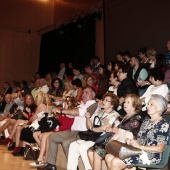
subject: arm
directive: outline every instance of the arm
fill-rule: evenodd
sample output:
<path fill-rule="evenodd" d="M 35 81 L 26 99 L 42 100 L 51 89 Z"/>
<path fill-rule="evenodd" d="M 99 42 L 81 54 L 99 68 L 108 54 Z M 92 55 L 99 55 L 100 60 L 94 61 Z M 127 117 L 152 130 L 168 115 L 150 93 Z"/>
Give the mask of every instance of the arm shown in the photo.
<path fill-rule="evenodd" d="M 59 113 L 73 116 L 79 116 L 79 112 L 78 108 L 70 109 L 64 109 L 54 108 L 53 111 L 55 113 Z"/>
<path fill-rule="evenodd" d="M 34 114 L 29 120 L 29 122 L 32 122 L 37 119 L 37 114 L 41 112 L 46 110 L 46 105 L 44 104 L 39 104 L 37 107 L 37 108 Z"/>
<path fill-rule="evenodd" d="M 166 144 L 161 144 L 163 143 L 159 144 L 158 142 L 158 145 L 154 146 L 145 146 L 141 145 L 135 140 L 132 140 L 128 141 L 128 145 L 129 144 L 133 146 L 148 152 L 155 153 L 162 153 L 164 150 L 166 146 Z"/>
<path fill-rule="evenodd" d="M 83 92 L 82 88 L 78 88 L 76 99 L 79 101 L 81 97 Z"/>

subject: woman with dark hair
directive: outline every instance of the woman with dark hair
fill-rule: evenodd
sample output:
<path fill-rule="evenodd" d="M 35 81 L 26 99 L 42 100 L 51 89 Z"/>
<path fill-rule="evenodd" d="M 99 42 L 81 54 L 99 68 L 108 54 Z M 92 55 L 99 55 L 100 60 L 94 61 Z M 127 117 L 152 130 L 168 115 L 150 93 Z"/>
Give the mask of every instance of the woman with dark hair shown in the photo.
<path fill-rule="evenodd" d="M 62 82 L 60 78 L 54 78 L 51 83 L 51 85 L 52 89 L 48 92 L 50 98 L 54 100 L 57 100 L 59 98 L 57 97 L 62 97 L 63 93 Z"/>
<path fill-rule="evenodd" d="M 23 80 L 22 79 L 20 86 L 21 84 L 22 91 L 20 91 L 26 94 L 31 94 L 31 91 L 29 87 L 28 88 L 28 84 L 27 81 Z"/>
<path fill-rule="evenodd" d="M 78 66 L 74 66 L 73 69 L 73 73 L 74 75 L 73 80 L 77 79 L 77 78 L 81 80 L 82 81 L 84 76 L 81 74 L 81 70 Z"/>
<path fill-rule="evenodd" d="M 114 70 L 118 70 L 117 71 L 125 65 L 122 61 L 116 61 L 113 67 L 114 67 Z"/>
<path fill-rule="evenodd" d="M 99 99 L 102 99 L 104 94 L 107 92 L 109 85 L 108 76 L 110 75 L 107 75 L 106 70 L 104 65 L 99 65 L 99 69 L 98 74 L 99 72 L 98 77 L 98 85 L 97 83 L 98 87 L 98 92 L 96 97 Z"/>
<path fill-rule="evenodd" d="M 146 104 L 147 104 L 150 99 L 151 95 L 153 94 L 157 94 L 161 95 L 166 98 L 167 95 L 169 91 L 167 84 L 163 84 L 163 83 L 165 76 L 162 70 L 155 68 L 150 70 L 149 80 L 151 84 L 147 89 L 145 93 L 140 97 L 143 103 Z M 146 110 L 146 107 L 145 107 L 141 110 Z M 146 82 L 147 84 L 149 83 L 147 82 Z"/>
<path fill-rule="evenodd" d="M 78 79 L 73 80 L 72 83 L 74 91 L 71 95 L 71 97 L 74 97 L 78 100 L 76 101 L 81 101 L 83 92 L 82 85 L 82 81 L 81 80 L 77 78 Z"/>

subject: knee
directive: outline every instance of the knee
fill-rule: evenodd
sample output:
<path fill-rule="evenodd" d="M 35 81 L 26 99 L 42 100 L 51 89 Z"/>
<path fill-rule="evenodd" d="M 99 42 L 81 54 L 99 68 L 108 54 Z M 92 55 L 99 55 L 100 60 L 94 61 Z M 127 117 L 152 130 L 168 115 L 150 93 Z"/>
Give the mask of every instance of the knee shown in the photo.
<path fill-rule="evenodd" d="M 120 163 L 120 159 L 115 157 L 111 160 L 111 165 L 110 163 L 111 167 L 115 168 L 113 167 L 121 167 Z"/>
<path fill-rule="evenodd" d="M 112 155 L 108 154 L 105 156 L 105 161 L 107 165 L 110 165 L 112 161 L 112 160 L 114 157 Z"/>

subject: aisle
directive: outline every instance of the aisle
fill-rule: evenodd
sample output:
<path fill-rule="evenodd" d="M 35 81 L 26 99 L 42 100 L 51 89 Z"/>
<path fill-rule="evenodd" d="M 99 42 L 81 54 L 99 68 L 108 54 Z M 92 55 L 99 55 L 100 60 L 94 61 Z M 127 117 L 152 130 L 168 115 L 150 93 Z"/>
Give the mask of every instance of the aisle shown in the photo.
<path fill-rule="evenodd" d="M 31 168 L 29 165 L 30 162 L 34 162 L 33 161 L 25 160 L 23 160 L 23 157 L 14 157 L 11 153 L 11 151 L 8 151 L 6 146 L 4 145 L 0 145 L 0 170 L 36 170 L 35 168 Z M 64 168 L 58 167 L 57 166 L 57 170 L 64 170 Z"/>

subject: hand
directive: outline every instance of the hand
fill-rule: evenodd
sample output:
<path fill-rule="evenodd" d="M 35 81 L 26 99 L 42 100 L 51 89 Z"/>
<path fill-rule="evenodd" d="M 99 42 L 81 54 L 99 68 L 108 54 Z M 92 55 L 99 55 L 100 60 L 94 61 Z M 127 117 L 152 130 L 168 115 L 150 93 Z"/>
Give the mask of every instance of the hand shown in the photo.
<path fill-rule="evenodd" d="M 86 112 L 85 115 L 86 118 L 90 118 L 91 116 L 89 112 Z"/>
<path fill-rule="evenodd" d="M 135 146 L 133 147 L 141 148 L 141 145 L 136 141 L 138 140 L 130 140 L 130 145 Z"/>
<path fill-rule="evenodd" d="M 54 113 L 61 113 L 60 109 L 56 108 L 53 108 L 52 111 Z"/>
<path fill-rule="evenodd" d="M 113 132 L 113 129 L 110 127 L 106 127 L 105 131 L 108 132 Z"/>

